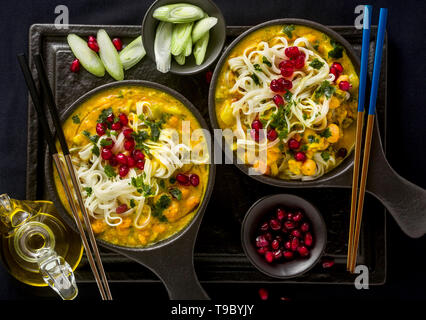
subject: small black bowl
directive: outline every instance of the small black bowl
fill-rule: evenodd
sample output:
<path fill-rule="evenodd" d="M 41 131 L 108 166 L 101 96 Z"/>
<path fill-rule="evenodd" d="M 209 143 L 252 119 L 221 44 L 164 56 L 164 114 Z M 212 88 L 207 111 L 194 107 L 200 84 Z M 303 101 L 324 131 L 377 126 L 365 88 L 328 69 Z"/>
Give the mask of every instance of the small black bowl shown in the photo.
<path fill-rule="evenodd" d="M 277 194 L 262 198 L 254 203 L 248 211 L 242 223 L 241 238 L 244 251 L 246 255 L 253 265 L 260 271 L 269 276 L 282 279 L 286 279 L 299 276 L 311 269 L 319 260 L 323 254 L 327 241 L 327 229 L 323 218 L 319 211 L 309 202 L 297 196 L 288 194 Z M 255 243 L 255 239 L 258 228 L 265 217 L 279 206 L 302 209 L 310 222 L 314 239 L 314 244 L 310 251 L 310 256 L 307 258 L 296 258 L 295 260 L 268 264 L 263 257 L 258 253 Z"/>

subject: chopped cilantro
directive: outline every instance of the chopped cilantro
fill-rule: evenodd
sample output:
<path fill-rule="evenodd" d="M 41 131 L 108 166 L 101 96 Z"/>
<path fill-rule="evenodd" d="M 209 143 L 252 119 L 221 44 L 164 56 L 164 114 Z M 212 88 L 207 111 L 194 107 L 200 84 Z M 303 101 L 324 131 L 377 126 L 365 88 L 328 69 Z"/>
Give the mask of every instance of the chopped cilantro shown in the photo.
<path fill-rule="evenodd" d="M 107 164 L 104 168 L 104 171 L 108 178 L 112 178 L 116 176 L 117 174 L 112 166 L 108 165 Z"/>
<path fill-rule="evenodd" d="M 176 188 L 172 188 L 171 190 L 170 188 L 170 193 L 175 199 L 180 200 L 182 199 L 182 193 L 180 189 Z"/>
<path fill-rule="evenodd" d="M 72 120 L 74 124 L 79 124 L 81 122 L 79 117 L 78 115 L 74 115 L 73 117 L 72 115 Z"/>
<path fill-rule="evenodd" d="M 319 60 L 316 58 L 308 65 L 315 69 L 321 69 L 323 67 L 324 63 Z"/>
<path fill-rule="evenodd" d="M 264 56 L 263 55 L 262 60 L 263 64 L 267 65 L 268 67 L 272 67 L 272 65 L 270 61 Z"/>
<path fill-rule="evenodd" d="M 342 58 L 343 54 L 343 47 L 338 43 L 332 39 L 331 38 L 330 42 L 333 47 L 333 49 L 332 50 L 328 52 L 328 56 L 331 58 L 337 59 Z"/>
<path fill-rule="evenodd" d="M 259 64 L 254 64 L 253 66 L 256 71 L 262 71 L 262 70 Z"/>
<path fill-rule="evenodd" d="M 149 133 L 146 131 L 144 130 L 140 130 L 142 131 L 136 132 L 138 133 L 134 132 L 131 134 L 135 140 L 137 144 L 140 144 L 144 142 L 145 140 L 149 138 Z"/>
<path fill-rule="evenodd" d="M 130 202 L 130 207 L 133 208 L 136 206 L 134 199 L 131 199 Z"/>
<path fill-rule="evenodd" d="M 169 179 L 170 184 L 174 184 L 176 182 L 176 178 L 172 177 Z"/>
<path fill-rule="evenodd" d="M 100 145 L 103 147 L 109 146 L 111 145 L 113 141 L 108 139 L 103 139 L 100 141 Z"/>
<path fill-rule="evenodd" d="M 101 112 L 97 121 L 98 123 L 102 123 L 106 121 L 108 116 L 112 114 L 113 112 L 112 113 L 112 109 L 111 107 L 107 109 L 103 109 Z"/>
<path fill-rule="evenodd" d="M 324 130 L 321 134 L 320 132 L 320 136 L 326 138 L 331 137 L 332 134 L 331 133 L 329 128 L 326 128 L 325 131 Z"/>
<path fill-rule="evenodd" d="M 306 152 L 308 149 L 308 144 L 307 146 L 306 144 L 302 146 L 300 150 Z"/>
<path fill-rule="evenodd" d="M 311 143 L 319 143 L 319 139 L 317 138 L 313 135 L 309 135 L 308 138 L 308 142 Z"/>
<path fill-rule="evenodd" d="M 259 79 L 256 74 L 251 74 L 250 76 L 253 80 L 256 85 L 260 85 L 260 83 Z"/>
<path fill-rule="evenodd" d="M 288 130 L 289 129 L 286 128 L 282 129 L 280 132 L 279 130 L 278 138 L 281 140 L 287 138 L 288 134 Z"/>
<path fill-rule="evenodd" d="M 292 98 L 292 94 L 291 92 L 287 90 L 284 94 L 283 96 L 286 101 L 289 102 Z"/>
<path fill-rule="evenodd" d="M 171 203 L 171 198 L 166 195 L 163 194 L 157 202 L 153 205 L 152 210 L 152 215 L 158 219 L 163 222 L 166 222 L 168 218 L 163 215 L 163 211 L 169 207 Z"/>
<path fill-rule="evenodd" d="M 144 180 L 144 176 L 142 175 L 136 177 L 132 177 L 131 181 L 131 185 L 135 187 L 139 193 L 144 194 L 145 197 L 153 194 L 153 192 L 152 187 L 144 183 L 143 178 Z"/>
<path fill-rule="evenodd" d="M 321 157 L 322 157 L 324 161 L 328 161 L 330 159 L 330 155 L 328 151 L 324 151 L 321 153 Z"/>
<path fill-rule="evenodd" d="M 160 188 L 164 189 L 165 188 L 165 184 L 164 180 L 161 179 L 158 183 L 158 184 L 160 187 Z"/>
<path fill-rule="evenodd" d="M 94 145 L 91 151 L 92 151 L 92 153 L 99 157 L 100 153 L 99 147 L 95 144 Z"/>
<path fill-rule="evenodd" d="M 319 99 L 322 95 L 325 95 L 328 99 L 331 98 L 331 97 L 335 91 L 335 87 L 330 84 L 331 83 L 326 80 L 324 80 L 321 84 L 321 85 L 315 92 L 315 99 Z"/>
<path fill-rule="evenodd" d="M 291 39 L 293 37 L 292 33 L 295 29 L 295 26 L 293 25 L 285 25 L 283 28 L 283 32 Z"/>
<path fill-rule="evenodd" d="M 85 187 L 84 190 L 86 193 L 88 197 L 90 197 L 93 191 L 91 187 Z"/>

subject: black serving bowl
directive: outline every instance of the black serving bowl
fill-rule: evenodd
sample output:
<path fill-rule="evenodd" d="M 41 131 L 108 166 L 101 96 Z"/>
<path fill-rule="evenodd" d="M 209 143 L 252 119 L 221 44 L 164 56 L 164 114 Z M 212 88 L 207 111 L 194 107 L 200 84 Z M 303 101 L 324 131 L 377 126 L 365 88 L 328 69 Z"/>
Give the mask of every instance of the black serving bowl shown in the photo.
<path fill-rule="evenodd" d="M 228 46 L 218 62 L 213 74 L 209 90 L 209 95 L 208 100 L 210 121 L 214 129 L 221 129 L 218 122 L 216 112 L 215 93 L 218 80 L 221 71 L 225 63 L 227 63 L 228 57 L 232 50 L 246 37 L 252 33 L 267 26 L 291 24 L 307 26 L 322 32 L 342 45 L 353 64 L 358 74 L 360 65 L 359 59 L 351 45 L 340 35 L 331 29 L 319 23 L 308 20 L 288 18 L 273 20 L 260 24 L 249 29 L 238 37 Z M 234 152 L 232 162 L 243 172 L 253 178 L 263 183 L 280 187 L 314 187 L 346 185 L 351 182 L 351 173 L 349 169 L 353 166 L 353 153 L 349 154 L 338 166 L 317 179 L 309 181 L 285 180 L 264 175 L 253 175 L 249 174 L 249 166 L 238 162 L 236 152 Z M 226 156 L 228 153 L 225 149 L 230 147 L 225 142 L 221 144 Z"/>
<path fill-rule="evenodd" d="M 327 243 L 327 228 L 321 213 L 309 202 L 297 196 L 288 194 L 277 194 L 262 198 L 254 203 L 248 211 L 242 223 L 241 236 L 242 245 L 245 253 L 252 264 L 260 271 L 269 276 L 282 279 L 286 279 L 299 276 L 311 269 L 319 260 L 323 254 Z M 310 248 L 310 255 L 306 258 L 297 258 L 291 261 L 276 262 L 270 263 L 266 262 L 263 256 L 258 253 L 255 241 L 259 226 L 270 213 L 280 206 L 294 208 L 299 208 L 303 210 L 305 216 L 310 221 L 311 229 L 314 240 L 312 248 Z"/>
<path fill-rule="evenodd" d="M 211 17 L 216 17 L 218 20 L 217 24 L 210 30 L 210 37 L 204 62 L 200 65 L 196 64 L 193 54 L 187 57 L 184 65 L 179 65 L 172 57 L 171 67 L 170 72 L 182 75 L 190 75 L 199 73 L 208 68 L 211 64 L 215 62 L 221 53 L 226 39 L 226 27 L 225 20 L 220 10 L 212 0 L 187 0 L 183 1 L 175 0 L 156 0 L 146 12 L 142 24 L 142 38 L 143 44 L 148 56 L 155 62 L 154 46 L 154 42 L 156 31 L 159 21 L 154 18 L 153 15 L 154 10 L 162 6 L 177 3 L 188 3 L 199 7 Z"/>

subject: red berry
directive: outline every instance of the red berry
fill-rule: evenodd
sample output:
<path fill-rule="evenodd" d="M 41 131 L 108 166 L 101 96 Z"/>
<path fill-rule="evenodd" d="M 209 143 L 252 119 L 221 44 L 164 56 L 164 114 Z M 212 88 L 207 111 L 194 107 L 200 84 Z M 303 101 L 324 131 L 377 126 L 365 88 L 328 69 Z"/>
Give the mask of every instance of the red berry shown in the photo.
<path fill-rule="evenodd" d="M 309 254 L 309 250 L 304 246 L 300 246 L 297 250 L 300 256 L 305 257 L 307 257 Z"/>
<path fill-rule="evenodd" d="M 122 153 L 120 153 L 115 156 L 115 157 L 118 163 L 123 165 L 127 165 L 127 156 Z"/>
<path fill-rule="evenodd" d="M 129 168 L 128 166 L 123 164 L 123 166 L 122 164 L 119 168 L 119 173 L 120 177 L 125 177 L 128 173 L 129 172 Z"/>
<path fill-rule="evenodd" d="M 292 251 L 289 251 L 287 250 L 283 252 L 283 254 L 284 258 L 290 260 L 292 259 L 294 255 Z"/>
<path fill-rule="evenodd" d="M 272 230 L 277 231 L 281 229 L 281 224 L 279 220 L 275 219 L 271 219 L 269 223 L 270 226 Z"/>
<path fill-rule="evenodd" d="M 277 80 L 281 87 L 281 88 L 285 89 L 282 91 L 290 90 L 292 87 L 292 82 L 289 80 L 282 78 L 281 78 L 277 79 Z"/>
<path fill-rule="evenodd" d="M 334 62 L 331 66 L 331 68 L 335 68 L 335 69 L 339 75 L 340 74 L 344 71 L 342 70 L 344 70 L 342 65 L 340 63 L 336 62 Z"/>
<path fill-rule="evenodd" d="M 294 64 L 296 69 L 302 69 L 304 67 L 305 63 L 305 57 L 302 55 L 298 56 L 295 60 L 295 63 Z"/>
<path fill-rule="evenodd" d="M 97 123 L 96 126 L 96 131 L 99 136 L 101 136 L 105 134 L 107 126 L 103 123 Z"/>
<path fill-rule="evenodd" d="M 188 176 L 184 174 L 180 173 L 176 175 L 176 180 L 177 180 L 179 184 L 187 186 L 190 185 L 190 181 Z"/>
<path fill-rule="evenodd" d="M 268 251 L 268 247 L 261 247 L 257 249 L 257 252 L 262 255 L 263 255 Z"/>
<path fill-rule="evenodd" d="M 119 120 L 122 125 L 123 126 L 127 126 L 128 122 L 128 118 L 126 114 L 122 113 L 120 113 L 119 116 Z"/>
<path fill-rule="evenodd" d="M 285 60 L 281 61 L 279 65 L 279 69 L 288 68 L 294 68 L 294 62 L 291 60 Z"/>
<path fill-rule="evenodd" d="M 295 58 L 300 55 L 300 52 L 297 46 L 293 46 L 291 47 L 287 47 L 285 50 L 285 55 L 289 58 Z"/>
<path fill-rule="evenodd" d="M 74 59 L 70 66 L 70 71 L 75 73 L 79 71 L 80 69 L 80 63 L 78 59 Z"/>
<path fill-rule="evenodd" d="M 275 240 L 272 241 L 271 245 L 272 249 L 277 250 L 279 248 L 280 244 L 280 243 L 279 241 L 275 239 Z"/>
<path fill-rule="evenodd" d="M 141 170 L 145 170 L 144 169 L 145 160 L 137 160 L 136 163 L 136 167 Z"/>
<path fill-rule="evenodd" d="M 291 212 L 289 212 L 287 216 L 287 220 L 290 220 L 290 222 L 293 218 L 294 214 Z"/>
<path fill-rule="evenodd" d="M 277 80 L 278 79 L 273 79 L 270 84 L 270 89 L 274 92 L 282 92 L 284 91 L 280 84 Z"/>
<path fill-rule="evenodd" d="M 300 143 L 300 142 L 293 138 L 292 138 L 288 141 L 288 145 L 290 149 L 294 150 L 299 149 L 301 144 Z"/>
<path fill-rule="evenodd" d="M 294 67 L 285 67 L 280 69 L 281 73 L 282 76 L 286 78 L 291 77 L 293 75 L 294 71 Z"/>
<path fill-rule="evenodd" d="M 294 216 L 292 218 L 293 221 L 298 222 L 302 220 L 303 216 L 303 214 L 299 211 L 297 212 L 296 212 Z"/>
<path fill-rule="evenodd" d="M 302 232 L 306 232 L 309 231 L 310 226 L 309 225 L 308 223 L 304 222 L 300 227 L 300 228 Z"/>
<path fill-rule="evenodd" d="M 323 260 L 322 267 L 325 269 L 330 268 L 336 263 L 332 260 L 325 260 L 324 262 Z"/>
<path fill-rule="evenodd" d="M 282 107 L 284 104 L 284 100 L 282 96 L 278 94 L 276 94 L 273 98 L 274 103 L 278 106 L 276 107 Z"/>
<path fill-rule="evenodd" d="M 111 149 L 113 148 L 115 144 L 113 140 L 111 138 L 107 138 L 103 140 L 108 141 L 109 141 L 109 144 L 104 146 L 105 149 Z"/>
<path fill-rule="evenodd" d="M 260 289 L 259 290 L 259 295 L 261 300 L 267 300 L 269 295 L 268 291 L 266 289 L 262 288 Z"/>
<path fill-rule="evenodd" d="M 125 137 L 126 138 L 132 138 L 132 136 L 133 130 L 131 128 L 127 128 L 123 130 L 123 134 Z"/>
<path fill-rule="evenodd" d="M 256 238 L 256 246 L 259 247 L 265 247 L 269 246 L 269 242 L 265 237 L 264 235 L 261 235 Z"/>
<path fill-rule="evenodd" d="M 291 241 L 291 249 L 292 251 L 296 251 L 298 249 L 300 242 L 298 238 L 294 237 Z"/>
<path fill-rule="evenodd" d="M 106 119 L 108 122 L 112 124 L 114 121 L 114 117 L 115 119 L 114 113 L 113 115 L 112 113 L 108 115 Z"/>
<path fill-rule="evenodd" d="M 136 162 L 138 162 L 132 157 L 128 156 L 127 159 L 127 161 L 129 168 L 132 168 L 136 166 Z"/>
<path fill-rule="evenodd" d="M 250 134 L 253 140 L 256 140 L 254 141 L 259 142 L 260 138 L 260 135 L 258 130 L 252 129 L 251 128 Z"/>
<path fill-rule="evenodd" d="M 282 251 L 280 250 L 276 250 L 272 253 L 274 254 L 274 259 L 277 260 L 281 259 L 282 257 Z"/>
<path fill-rule="evenodd" d="M 284 225 L 287 230 L 291 230 L 295 228 L 295 226 L 294 222 L 290 221 L 286 221 L 285 220 Z"/>
<path fill-rule="evenodd" d="M 290 250 L 291 250 L 291 241 L 287 241 L 286 243 L 285 241 L 284 247 L 285 249 Z"/>
<path fill-rule="evenodd" d="M 300 152 L 295 153 L 295 157 L 294 155 L 296 161 L 304 162 L 306 160 L 306 156 L 304 152 L 298 151 Z"/>
<path fill-rule="evenodd" d="M 112 43 L 113 43 L 117 51 L 123 50 L 122 49 L 123 45 L 121 39 L 119 38 L 114 38 L 113 40 L 112 38 Z"/>
<path fill-rule="evenodd" d="M 121 129 L 122 127 L 121 123 L 120 122 L 116 122 L 111 125 L 111 129 L 117 131 Z"/>
<path fill-rule="evenodd" d="M 108 148 L 103 147 L 101 150 L 101 155 L 102 159 L 106 160 L 110 160 L 113 156 L 113 155 L 112 151 Z"/>
<path fill-rule="evenodd" d="M 262 122 L 259 120 L 254 120 L 251 125 L 252 129 L 257 130 L 257 131 L 263 128 Z"/>
<path fill-rule="evenodd" d="M 265 238 L 269 241 L 273 240 L 272 239 L 272 234 L 268 232 L 264 234 Z"/>
<path fill-rule="evenodd" d="M 352 86 L 348 81 L 341 81 L 340 80 L 339 85 L 340 90 L 344 91 L 348 91 Z"/>
<path fill-rule="evenodd" d="M 195 187 L 199 185 L 200 180 L 198 175 L 196 174 L 191 174 L 189 177 L 189 178 L 191 185 Z"/>
<path fill-rule="evenodd" d="M 129 139 L 126 139 L 124 143 L 124 149 L 131 152 L 131 150 L 132 152 L 135 146 L 135 142 L 133 138 Z"/>
<path fill-rule="evenodd" d="M 277 139 L 278 135 L 277 131 L 274 129 L 272 129 L 268 131 L 267 135 L 267 139 L 270 141 L 275 141 L 273 140 Z"/>
<path fill-rule="evenodd" d="M 143 160 L 145 159 L 145 155 L 143 154 L 141 150 L 137 149 L 133 151 L 132 155 L 135 160 Z"/>
<path fill-rule="evenodd" d="M 332 67 L 330 69 L 330 73 L 334 75 L 335 77 L 334 81 L 338 78 L 339 74 L 339 73 L 336 68 Z"/>
<path fill-rule="evenodd" d="M 94 51 L 97 52 L 99 52 L 99 47 L 97 43 L 96 39 L 92 40 L 88 39 L 90 40 L 87 42 L 89 48 Z"/>
<path fill-rule="evenodd" d="M 127 205 L 126 204 L 122 204 L 116 208 L 116 212 L 117 214 L 121 214 L 127 211 L 128 209 Z"/>
<path fill-rule="evenodd" d="M 277 218 L 280 220 L 282 220 L 286 218 L 287 216 L 286 211 L 283 209 L 282 208 L 278 208 L 277 211 Z"/>
<path fill-rule="evenodd" d="M 270 251 L 267 251 L 265 254 L 265 258 L 268 263 L 272 263 L 273 262 L 275 258 L 274 254 Z"/>
<path fill-rule="evenodd" d="M 210 83 L 212 78 L 213 72 L 211 71 L 207 71 L 205 77 L 206 77 L 206 81 L 209 85 Z"/>
<path fill-rule="evenodd" d="M 308 232 L 305 235 L 304 241 L 305 245 L 309 247 L 312 246 L 313 240 L 312 234 Z"/>
<path fill-rule="evenodd" d="M 88 39 L 88 41 L 96 41 L 96 38 L 93 36 L 89 36 Z"/>
<path fill-rule="evenodd" d="M 297 229 L 295 229 L 290 233 L 295 237 L 300 238 L 302 235 L 301 231 Z"/>
<path fill-rule="evenodd" d="M 264 222 L 260 227 L 260 230 L 263 231 L 267 231 L 269 227 L 269 223 L 268 222 Z"/>
<path fill-rule="evenodd" d="M 118 161 L 117 161 L 115 156 L 113 155 L 109 161 L 109 164 L 114 167 L 118 165 Z"/>

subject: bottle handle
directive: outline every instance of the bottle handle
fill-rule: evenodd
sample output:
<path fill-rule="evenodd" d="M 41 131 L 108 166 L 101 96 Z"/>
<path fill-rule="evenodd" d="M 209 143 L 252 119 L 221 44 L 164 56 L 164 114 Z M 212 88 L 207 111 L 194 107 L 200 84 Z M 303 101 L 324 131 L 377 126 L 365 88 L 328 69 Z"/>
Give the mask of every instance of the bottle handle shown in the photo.
<path fill-rule="evenodd" d="M 78 294 L 78 289 L 76 283 L 74 274 L 69 264 L 51 248 L 43 248 L 38 250 L 37 258 L 37 262 L 39 269 L 44 281 L 57 293 L 58 293 L 63 300 L 73 300 Z"/>

